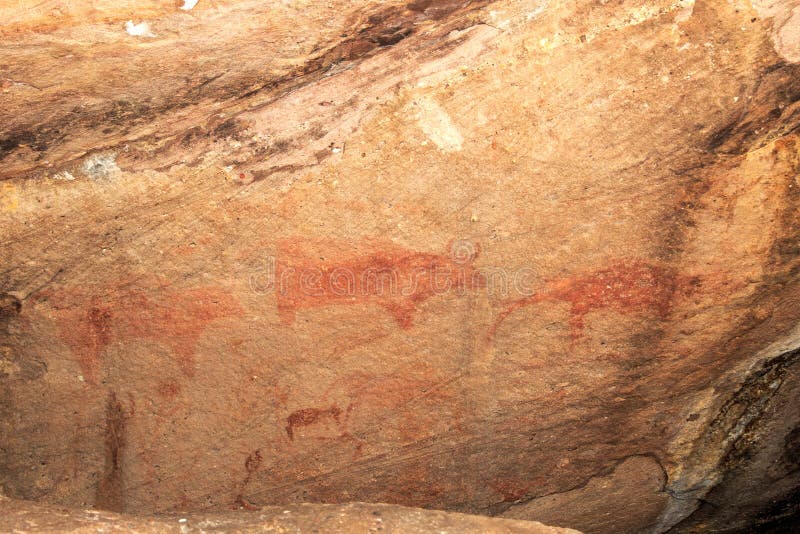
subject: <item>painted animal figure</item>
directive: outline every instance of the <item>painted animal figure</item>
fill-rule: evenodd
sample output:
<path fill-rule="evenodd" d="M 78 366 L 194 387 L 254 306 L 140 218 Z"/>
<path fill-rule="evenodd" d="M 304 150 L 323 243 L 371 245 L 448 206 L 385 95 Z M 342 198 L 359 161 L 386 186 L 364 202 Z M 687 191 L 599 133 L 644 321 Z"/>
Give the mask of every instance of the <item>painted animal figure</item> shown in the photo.
<path fill-rule="evenodd" d="M 586 274 L 573 276 L 549 282 L 539 291 L 529 296 L 509 302 L 498 315 L 489 332 L 490 339 L 495 335 L 501 323 L 516 310 L 541 302 L 554 301 L 566 302 L 570 304 L 570 320 L 572 340 L 579 338 L 582 332 L 586 315 L 593 311 L 601 309 L 611 309 L 620 313 L 641 312 L 654 312 L 661 317 L 666 317 L 670 312 L 673 296 L 682 281 L 671 269 L 636 260 L 617 260 L 606 267 Z"/>
<path fill-rule="evenodd" d="M 278 312 L 284 324 L 292 324 L 299 310 L 338 305 L 375 304 L 386 309 L 403 329 L 412 328 L 417 305 L 435 295 L 454 291 L 462 294 L 466 291 L 484 287 L 485 279 L 473 266 L 476 253 L 467 258 L 406 250 L 395 245 L 341 246 L 334 244 L 292 240 L 285 240 L 279 243 L 275 275 Z"/>
<path fill-rule="evenodd" d="M 142 286 L 130 286 L 120 282 L 96 287 L 43 292 L 39 298 L 47 301 L 52 307 L 60 339 L 68 346 L 79 364 L 84 378 L 88 384 L 97 384 L 102 364 L 102 358 L 107 347 L 114 342 L 122 343 L 134 339 L 149 339 L 168 346 L 181 369 L 189 377 L 195 370 L 194 353 L 199 337 L 212 322 L 220 318 L 241 316 L 242 308 L 227 290 L 217 287 L 174 288 L 166 284 Z"/>

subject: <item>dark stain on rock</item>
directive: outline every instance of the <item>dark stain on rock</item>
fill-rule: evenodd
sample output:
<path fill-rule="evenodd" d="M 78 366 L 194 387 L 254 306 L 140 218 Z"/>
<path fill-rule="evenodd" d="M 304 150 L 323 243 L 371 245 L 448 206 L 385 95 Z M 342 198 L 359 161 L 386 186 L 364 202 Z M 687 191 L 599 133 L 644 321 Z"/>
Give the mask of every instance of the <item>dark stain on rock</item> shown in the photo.
<path fill-rule="evenodd" d="M 211 132 L 211 136 L 219 139 L 232 138 L 236 138 L 239 132 L 248 126 L 242 121 L 234 117 L 235 118 L 229 118 L 214 127 Z"/>
<path fill-rule="evenodd" d="M 95 505 L 99 508 L 114 511 L 124 511 L 124 471 L 123 458 L 127 437 L 127 423 L 129 417 L 126 413 L 122 404 L 118 399 L 116 393 L 111 392 L 106 401 L 105 442 L 105 464 L 103 473 L 97 487 Z"/>
<path fill-rule="evenodd" d="M 357 13 L 348 26 L 360 28 L 355 33 L 343 34 L 343 40 L 320 55 L 314 63 L 316 68 L 326 68 L 332 64 L 344 61 L 351 61 L 365 57 L 378 49 L 394 45 L 413 34 L 417 25 L 424 21 L 439 21 L 458 14 L 462 14 L 491 3 L 491 0 L 470 1 L 454 0 L 419 0 L 403 6 L 389 6 L 367 13 Z M 359 24 L 363 19 L 367 22 Z"/>
<path fill-rule="evenodd" d="M 4 158 L 6 155 L 20 147 L 28 147 L 39 152 L 47 150 L 48 146 L 48 141 L 43 139 L 41 135 L 27 129 L 20 129 L 7 132 L 5 137 L 0 138 L 0 159 Z"/>
<path fill-rule="evenodd" d="M 128 125 L 133 122 L 144 122 L 149 121 L 155 118 L 156 112 L 153 107 L 144 102 L 123 100 L 116 100 L 111 102 L 109 107 L 103 116 L 105 123 L 116 125 Z"/>
<path fill-rule="evenodd" d="M 800 65 L 796 65 L 779 62 L 764 69 L 750 93 L 744 100 L 740 108 L 732 114 L 727 122 L 720 126 L 709 135 L 705 143 L 708 152 L 728 154 L 741 154 L 762 146 L 774 138 L 796 131 L 800 126 L 800 108 L 797 104 L 800 99 Z"/>
<path fill-rule="evenodd" d="M 670 261 L 678 257 L 683 250 L 688 232 L 696 226 L 695 213 L 704 207 L 702 198 L 710 189 L 710 181 L 694 174 L 701 165 L 680 170 L 677 174 L 686 178 L 681 179 L 677 188 L 673 202 L 658 227 L 660 235 L 660 245 L 657 250 L 659 258 L 665 261 Z"/>
<path fill-rule="evenodd" d="M 781 233 L 773 243 L 770 256 L 773 263 L 776 267 L 786 267 L 800 259 L 800 143 L 797 137 L 791 136 L 776 141 L 771 154 L 776 163 L 776 171 L 781 170 L 779 165 L 783 164 L 783 172 L 781 176 L 776 172 L 775 180 L 781 178 L 783 191 L 780 197 L 781 205 L 779 212 Z"/>
<path fill-rule="evenodd" d="M 488 2 L 466 2 L 462 0 L 416 0 L 406 4 L 406 8 L 410 11 L 421 14 L 425 19 L 434 20 L 440 20 L 470 4 L 484 4 Z"/>
<path fill-rule="evenodd" d="M 354 14 L 347 23 L 348 30 L 342 33 L 338 41 L 328 45 L 320 44 L 315 55 L 299 66 L 278 75 L 259 73 L 226 82 L 210 83 L 225 78 L 221 75 L 205 79 L 163 101 L 154 102 L 149 99 L 134 101 L 119 99 L 84 107 L 77 107 L 49 116 L 46 122 L 21 126 L 12 131 L 0 132 L 0 161 L 24 145 L 38 152 L 39 160 L 53 147 L 66 138 L 66 131 L 86 138 L 86 149 L 93 147 L 103 150 L 113 150 L 118 144 L 126 143 L 129 150 L 119 155 L 120 164 L 132 163 L 149 155 L 151 144 L 157 144 L 162 155 L 177 147 L 185 151 L 174 160 L 187 161 L 186 147 L 208 136 L 211 140 L 238 136 L 243 126 L 233 121 L 214 127 L 212 117 L 207 120 L 209 125 L 198 130 L 193 128 L 187 131 L 151 134 L 104 144 L 104 139 L 127 135 L 135 126 L 154 121 L 157 117 L 196 105 L 198 90 L 202 89 L 203 97 L 219 101 L 247 99 L 261 93 L 271 93 L 270 101 L 319 79 L 339 64 L 360 61 L 383 49 L 393 46 L 413 35 L 418 24 L 427 20 L 439 21 L 452 18 L 437 31 L 437 35 L 445 35 L 458 26 L 458 21 L 471 11 L 489 4 L 494 0 L 458 1 L 457 0 L 413 2 L 407 6 L 399 5 L 376 8 L 371 6 Z M 67 157 L 57 159 L 52 156 L 51 163 L 64 167 L 72 161 Z M 31 170 L 21 176 L 35 176 Z M 135 147 L 139 142 L 142 146 L 142 153 Z"/>
<path fill-rule="evenodd" d="M 209 120 L 208 124 L 201 126 L 195 126 L 187 130 L 174 141 L 172 145 L 178 145 L 185 148 L 189 148 L 196 144 L 214 140 L 229 139 L 241 139 L 243 133 L 249 126 L 246 122 L 234 117 L 222 120 L 217 118 L 213 118 Z"/>
<path fill-rule="evenodd" d="M 308 165 L 296 164 L 288 164 L 284 165 L 278 165 L 265 169 L 255 169 L 251 171 L 253 177 L 253 181 L 261 181 L 267 179 L 273 175 L 284 172 L 289 173 L 299 171 L 308 167 Z"/>
<path fill-rule="evenodd" d="M 8 317 L 18 316 L 21 311 L 22 307 L 22 302 L 16 296 L 6 293 L 0 293 L 0 319 Z"/>
<path fill-rule="evenodd" d="M 190 147 L 196 143 L 210 137 L 210 133 L 206 130 L 199 126 L 195 126 L 186 131 L 179 139 L 179 144 L 185 147 Z"/>
<path fill-rule="evenodd" d="M 800 469 L 800 426 L 796 426 L 788 433 L 784 439 L 784 444 L 783 461 L 792 471 Z"/>

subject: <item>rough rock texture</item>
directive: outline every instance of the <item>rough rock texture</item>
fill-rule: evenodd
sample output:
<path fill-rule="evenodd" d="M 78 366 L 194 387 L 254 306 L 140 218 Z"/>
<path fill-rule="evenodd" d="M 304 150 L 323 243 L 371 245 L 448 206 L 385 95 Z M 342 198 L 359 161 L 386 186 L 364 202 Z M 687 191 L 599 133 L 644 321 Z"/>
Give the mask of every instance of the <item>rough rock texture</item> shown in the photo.
<path fill-rule="evenodd" d="M 790 525 L 799 516 L 798 415 L 800 324 L 800 6 L 797 1 L 384 1 L 205 1 L 186 12 L 170 1 L 19 2 L 0 7 L 0 254 L 0 484 L 10 497 L 139 514 L 215 510 L 304 502 L 381 502 L 536 520 L 593 532 L 691 531 Z"/>
<path fill-rule="evenodd" d="M 277 532 L 286 533 L 325 532 L 349 533 L 356 532 L 392 532 L 416 534 L 435 532 L 492 533 L 501 534 L 580 534 L 575 530 L 550 527 L 535 522 L 511 520 L 386 505 L 357 503 L 340 505 L 305 504 L 282 507 L 264 507 L 256 511 L 198 514 L 153 518 L 132 516 L 93 510 L 82 511 L 0 497 L 0 529 L 5 532 L 28 533 L 63 532 L 85 533 L 106 532 L 134 532 L 151 533 L 174 532 L 179 534 L 214 532 Z"/>

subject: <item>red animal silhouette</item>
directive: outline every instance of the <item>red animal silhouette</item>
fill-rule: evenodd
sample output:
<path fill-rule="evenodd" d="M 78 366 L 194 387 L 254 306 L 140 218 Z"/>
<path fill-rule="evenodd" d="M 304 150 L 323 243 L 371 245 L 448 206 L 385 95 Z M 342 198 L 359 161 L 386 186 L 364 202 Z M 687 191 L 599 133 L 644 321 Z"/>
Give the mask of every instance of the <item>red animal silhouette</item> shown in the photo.
<path fill-rule="evenodd" d="M 60 338 L 70 349 L 80 366 L 85 381 L 96 385 L 101 364 L 101 358 L 107 346 L 114 341 L 123 342 L 132 339 L 152 339 L 169 346 L 182 371 L 189 377 L 194 373 L 194 352 L 197 341 L 208 325 L 216 319 L 242 315 L 242 308 L 229 292 L 217 287 L 201 287 L 185 289 L 172 288 L 166 283 L 141 287 L 129 287 L 122 282 L 85 289 L 43 292 L 39 298 L 47 300 L 53 307 Z"/>
<path fill-rule="evenodd" d="M 341 424 L 341 419 L 342 411 L 338 406 L 334 405 L 327 409 L 309 408 L 298 410 L 290 414 L 287 419 L 287 424 L 285 428 L 288 436 L 290 440 L 294 440 L 295 430 L 299 427 L 304 427 L 316 424 L 321 420 L 325 418 L 332 419 L 337 425 Z"/>
<path fill-rule="evenodd" d="M 523 307 L 546 301 L 561 301 L 570 303 L 570 326 L 573 340 L 581 336 L 585 315 L 595 310 L 609 308 L 621 313 L 654 311 L 661 317 L 666 317 L 670 312 L 673 296 L 683 280 L 670 269 L 635 260 L 618 260 L 607 267 L 585 275 L 569 277 L 547 283 L 541 291 L 527 297 L 510 302 L 499 315 L 489 331 L 489 338 L 493 337 L 502 321 L 515 311 Z"/>
<path fill-rule="evenodd" d="M 363 246 L 358 248 L 342 246 L 334 243 L 285 240 L 279 243 L 275 274 L 278 312 L 284 324 L 293 324 L 298 310 L 335 305 L 373 303 L 386 309 L 403 329 L 411 328 L 417 305 L 434 295 L 452 291 L 462 292 L 486 286 L 484 278 L 472 265 L 477 253 L 464 258 L 410 251 L 393 245 Z"/>

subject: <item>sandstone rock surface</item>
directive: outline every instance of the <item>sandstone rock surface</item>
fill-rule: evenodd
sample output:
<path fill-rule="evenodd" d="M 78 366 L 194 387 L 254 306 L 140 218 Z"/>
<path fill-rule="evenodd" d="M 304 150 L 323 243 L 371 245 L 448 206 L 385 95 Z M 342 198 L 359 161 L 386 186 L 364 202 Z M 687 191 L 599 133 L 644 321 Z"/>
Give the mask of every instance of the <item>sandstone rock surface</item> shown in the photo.
<path fill-rule="evenodd" d="M 280 507 L 264 507 L 258 510 L 209 514 L 190 514 L 169 517 L 147 518 L 94 510 L 78 510 L 9 499 L 0 497 L 0 529 L 6 532 L 29 533 L 64 532 L 83 533 L 106 532 L 178 533 L 239 532 L 274 532 L 289 533 L 322 532 L 341 533 L 364 532 L 400 532 L 412 534 L 435 532 L 491 533 L 500 534 L 580 534 L 570 529 L 549 527 L 535 522 L 511 520 L 386 505 L 354 503 L 342 505 L 305 504 Z"/>
<path fill-rule="evenodd" d="M 787 525 L 798 517 L 798 349 L 800 345 L 800 3 L 794 1 L 694 0 L 546 1 L 200 1 L 189 11 L 170 1 L 19 2 L 0 6 L 0 485 L 10 497 L 134 514 L 212 512 L 297 503 L 378 502 L 532 520 L 596 533 Z"/>

